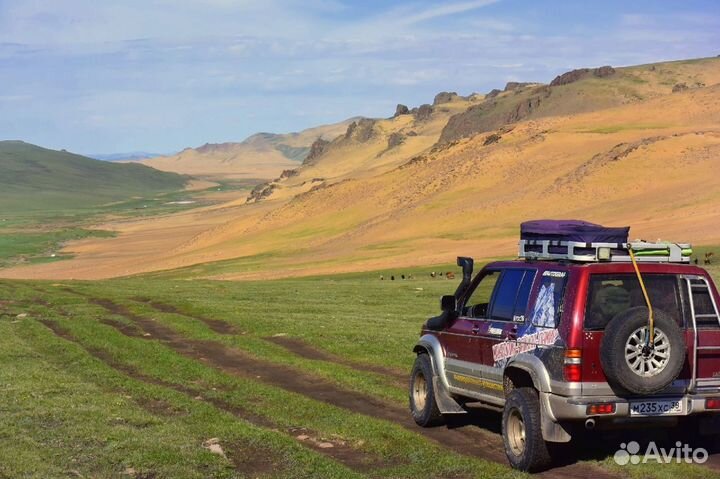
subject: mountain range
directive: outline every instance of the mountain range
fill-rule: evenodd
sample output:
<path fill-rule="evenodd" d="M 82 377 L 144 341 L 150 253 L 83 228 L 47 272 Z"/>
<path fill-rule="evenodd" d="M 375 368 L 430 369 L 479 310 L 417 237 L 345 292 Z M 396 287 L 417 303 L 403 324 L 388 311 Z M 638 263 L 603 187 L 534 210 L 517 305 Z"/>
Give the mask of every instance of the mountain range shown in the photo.
<path fill-rule="evenodd" d="M 355 118 L 330 127 L 329 132 L 304 134 L 302 142 L 292 143 L 273 135 L 258 135 L 239 144 L 252 153 L 245 158 L 234 153 L 236 146 L 208 145 L 170 158 L 149 160 L 143 163 L 185 173 L 267 179 L 250 193 L 207 208 L 186 211 L 173 216 L 105 225 L 121 234 L 116 238 L 86 241 L 66 248 L 77 257 L 69 261 L 3 271 L 7 277 L 98 278 L 142 273 L 167 276 L 245 279 L 384 269 L 394 270 L 411 265 L 448 264 L 460 253 L 484 258 L 515 255 L 519 223 L 532 218 L 577 218 L 614 226 L 630 225 L 633 238 L 675 240 L 707 245 L 720 244 L 720 176 L 720 57 L 622 67 L 600 66 L 569 71 L 546 84 L 513 82 L 484 94 L 461 95 L 441 91 L 431 103 L 410 108 L 401 104 L 387 119 Z M 277 145 L 303 148 L 283 154 Z M 252 169 L 266 158 L 270 165 Z M 108 251 L 123 251 L 112 257 Z"/>
<path fill-rule="evenodd" d="M 229 178 L 246 178 L 268 179 L 279 175 L 283 170 L 297 167 L 307 155 L 313 142 L 319 139 L 331 139 L 342 133 L 353 119 L 333 124 L 314 127 L 297 133 L 280 134 L 268 133 L 257 133 L 240 142 L 231 142 L 216 144 L 206 144 L 196 148 L 186 148 L 178 154 L 139 160 L 143 164 L 161 170 L 202 177 Z"/>

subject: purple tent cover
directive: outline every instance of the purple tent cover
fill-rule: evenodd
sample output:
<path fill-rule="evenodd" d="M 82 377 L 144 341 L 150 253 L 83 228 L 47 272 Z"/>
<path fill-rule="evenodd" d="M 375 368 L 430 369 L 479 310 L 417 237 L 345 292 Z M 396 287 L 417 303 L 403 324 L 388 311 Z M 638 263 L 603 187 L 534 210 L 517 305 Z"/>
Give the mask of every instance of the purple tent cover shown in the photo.
<path fill-rule="evenodd" d="M 526 240 L 538 240 L 571 241 L 591 243 L 592 242 L 625 243 L 628 241 L 629 231 L 630 227 L 606 227 L 584 221 L 576 220 L 535 220 L 521 223 L 521 239 Z"/>

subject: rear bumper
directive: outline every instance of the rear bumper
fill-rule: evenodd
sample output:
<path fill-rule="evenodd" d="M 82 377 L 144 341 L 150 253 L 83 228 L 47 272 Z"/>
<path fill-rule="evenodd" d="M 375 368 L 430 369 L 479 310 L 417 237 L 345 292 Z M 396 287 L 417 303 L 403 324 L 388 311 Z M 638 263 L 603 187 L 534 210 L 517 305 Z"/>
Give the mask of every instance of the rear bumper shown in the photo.
<path fill-rule="evenodd" d="M 659 417 L 680 417 L 708 413 L 720 413 L 720 410 L 706 410 L 705 401 L 707 397 L 718 397 L 718 394 L 701 394 L 677 396 L 634 398 L 630 400 L 615 396 L 571 397 L 567 397 L 545 392 L 544 399 L 547 410 L 555 421 L 572 420 L 584 420 L 592 417 L 613 418 L 629 418 L 641 420 Z M 644 400 L 660 401 L 667 400 L 681 400 L 684 406 L 682 414 L 637 416 L 630 416 L 630 403 Z M 597 403 L 612 403 L 616 405 L 615 412 L 611 414 L 595 415 L 586 414 L 588 405 Z"/>

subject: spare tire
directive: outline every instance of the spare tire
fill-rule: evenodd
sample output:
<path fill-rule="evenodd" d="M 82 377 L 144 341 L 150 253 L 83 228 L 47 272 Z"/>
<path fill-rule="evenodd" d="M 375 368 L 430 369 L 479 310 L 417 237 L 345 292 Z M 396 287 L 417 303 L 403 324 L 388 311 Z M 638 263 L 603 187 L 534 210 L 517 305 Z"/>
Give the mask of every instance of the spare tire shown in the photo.
<path fill-rule="evenodd" d="M 682 332 L 676 322 L 667 314 L 659 310 L 654 310 L 654 325 L 655 333 L 654 344 L 650 347 L 645 347 L 645 338 L 649 332 L 647 327 L 648 311 L 647 307 L 634 307 L 626 310 L 614 316 L 606 327 L 600 350 L 600 359 L 602 367 L 610 385 L 622 392 L 643 395 L 657 393 L 672 383 L 679 375 L 685 362 L 686 354 L 686 345 Z"/>

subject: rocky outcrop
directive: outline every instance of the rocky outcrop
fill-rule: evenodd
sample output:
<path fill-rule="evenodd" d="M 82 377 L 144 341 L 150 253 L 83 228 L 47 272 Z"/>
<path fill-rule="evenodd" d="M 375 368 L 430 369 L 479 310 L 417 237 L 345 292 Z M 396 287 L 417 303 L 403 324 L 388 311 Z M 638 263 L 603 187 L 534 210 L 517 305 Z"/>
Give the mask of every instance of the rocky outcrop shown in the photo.
<path fill-rule="evenodd" d="M 497 89 L 493 89 L 486 95 L 486 99 L 491 99 L 497 97 L 501 92 L 502 94 L 502 90 Z"/>
<path fill-rule="evenodd" d="M 584 68 L 573 70 L 562 74 L 556 77 L 550 84 L 550 86 L 557 86 L 569 84 L 590 76 L 593 76 L 601 78 L 607 77 L 613 75 L 616 71 L 612 66 L 603 66 L 595 69 Z"/>
<path fill-rule="evenodd" d="M 608 65 L 609 66 L 603 66 L 592 70 L 593 75 L 600 78 L 607 77 L 612 75 L 615 74 L 616 70 L 612 67 Z"/>
<path fill-rule="evenodd" d="M 438 143 L 445 144 L 463 138 L 469 137 L 481 132 L 494 130 L 501 124 L 503 120 L 494 114 L 496 103 L 493 101 L 487 101 L 469 108 L 464 112 L 452 116 L 441 133 Z"/>
<path fill-rule="evenodd" d="M 303 165 L 307 165 L 312 164 L 321 156 L 326 152 L 330 144 L 330 142 L 321 138 L 316 139 L 310 147 L 310 151 L 307 156 L 303 162 Z"/>
<path fill-rule="evenodd" d="M 542 101 L 539 96 L 533 96 L 516 104 L 512 110 L 508 114 L 506 120 L 507 123 L 513 123 L 521 120 L 529 116 L 538 109 Z"/>
<path fill-rule="evenodd" d="M 387 147 L 376 155 L 376 159 L 382 156 L 391 150 L 403 144 L 406 138 L 405 134 L 398 132 L 393 132 L 388 136 L 387 143 Z"/>
<path fill-rule="evenodd" d="M 263 183 L 258 185 L 251 191 L 250 195 L 246 199 L 247 203 L 252 203 L 260 201 L 268 197 L 272 194 L 276 187 L 276 185 L 272 183 Z"/>
<path fill-rule="evenodd" d="M 587 76 L 590 70 L 587 67 L 582 69 L 576 69 L 562 74 L 556 77 L 551 81 L 550 86 L 559 86 L 569 84 L 577 81 Z"/>
<path fill-rule="evenodd" d="M 401 104 L 396 105 L 396 110 L 393 116 L 393 118 L 403 115 L 409 114 L 410 112 L 409 108 L 405 105 Z"/>
<path fill-rule="evenodd" d="M 285 169 L 287 170 L 283 170 L 279 178 L 279 180 L 280 180 L 296 176 L 299 174 L 299 171 L 294 169 Z"/>
<path fill-rule="evenodd" d="M 410 160 L 403 164 L 398 167 L 399 171 L 400 170 L 419 164 L 426 164 L 429 162 L 429 158 L 427 156 L 423 155 L 419 155 L 412 158 Z"/>
<path fill-rule="evenodd" d="M 544 99 L 550 96 L 551 90 L 547 86 L 538 88 L 534 91 L 534 95 L 517 103 L 511 110 L 507 116 L 505 123 L 514 123 L 522 120 L 528 117 L 537 111 Z"/>
<path fill-rule="evenodd" d="M 534 83 L 528 82 L 516 82 L 512 81 L 514 82 L 507 82 L 505 87 L 503 91 L 507 92 L 515 90 L 524 88 L 524 87 L 532 85 Z"/>
<path fill-rule="evenodd" d="M 388 150 L 396 147 L 402 144 L 405 140 L 405 135 L 399 132 L 394 132 L 388 136 L 388 144 L 387 148 Z"/>
<path fill-rule="evenodd" d="M 413 130 L 411 130 L 407 132 L 406 136 L 411 137 L 417 136 L 419 134 Z"/>
<path fill-rule="evenodd" d="M 536 113 L 545 99 L 551 95 L 552 90 L 546 86 L 541 86 L 529 91 L 532 95 L 519 101 L 508 109 L 499 105 L 512 99 L 507 97 L 497 100 L 492 99 L 471 107 L 464 112 L 451 117 L 442 132 L 438 144 L 445 144 L 482 133 L 495 130 L 509 123 L 514 123 L 527 118 Z"/>
<path fill-rule="evenodd" d="M 431 116 L 433 111 L 433 107 L 428 104 L 424 104 L 419 107 L 413 109 L 412 112 L 414 117 L 416 121 L 424 121 L 428 120 Z"/>
<path fill-rule="evenodd" d="M 684 91 L 689 89 L 688 85 L 685 83 L 677 83 L 679 84 L 675 84 L 672 89 L 672 93 L 676 93 Z"/>
<path fill-rule="evenodd" d="M 497 142 L 502 138 L 499 134 L 495 133 L 493 133 L 486 138 L 483 143 L 483 146 L 487 146 Z"/>
<path fill-rule="evenodd" d="M 353 140 L 362 143 L 366 142 L 375 136 L 374 125 L 375 127 L 375 120 L 365 118 L 360 119 L 360 120 L 352 122 L 348 127 L 344 136 L 344 140 L 349 141 Z"/>
<path fill-rule="evenodd" d="M 452 101 L 458 97 L 458 94 L 455 92 L 439 92 L 434 98 L 433 103 L 433 107 L 444 103 L 448 103 Z"/>

